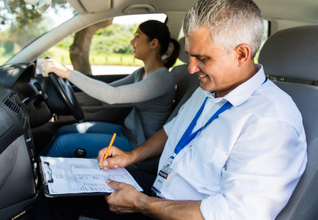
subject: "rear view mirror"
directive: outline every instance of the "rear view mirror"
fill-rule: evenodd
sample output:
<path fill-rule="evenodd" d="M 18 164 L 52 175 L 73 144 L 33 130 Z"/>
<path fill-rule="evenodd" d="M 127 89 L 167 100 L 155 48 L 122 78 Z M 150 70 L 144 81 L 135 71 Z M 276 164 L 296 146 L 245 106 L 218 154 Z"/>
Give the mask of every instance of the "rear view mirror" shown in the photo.
<path fill-rule="evenodd" d="M 25 2 L 25 3 L 33 5 L 37 5 L 36 11 L 37 9 L 38 13 L 42 14 L 51 6 L 52 2 L 52 0 L 24 0 Z"/>

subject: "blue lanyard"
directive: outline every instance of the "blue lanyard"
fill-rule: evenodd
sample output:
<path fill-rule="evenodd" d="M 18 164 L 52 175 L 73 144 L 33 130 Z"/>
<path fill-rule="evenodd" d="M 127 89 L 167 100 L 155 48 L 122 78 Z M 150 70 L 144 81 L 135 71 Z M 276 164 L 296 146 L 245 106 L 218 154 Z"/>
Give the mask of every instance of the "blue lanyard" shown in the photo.
<path fill-rule="evenodd" d="M 173 160 L 178 153 L 192 140 L 194 139 L 194 138 L 197 134 L 199 132 L 203 129 L 215 119 L 219 115 L 228 109 L 232 107 L 232 105 L 229 101 L 224 104 L 217 112 L 216 111 L 204 126 L 203 126 L 195 132 L 191 134 L 192 131 L 196 123 L 202 112 L 208 98 L 207 96 L 199 110 L 196 114 L 194 118 L 181 138 L 178 143 L 174 150 L 174 155 L 170 157 Z M 267 81 L 267 77 L 266 76 L 264 83 L 263 81 L 262 85 Z M 170 161 L 170 165 L 171 163 L 173 161 Z"/>
<path fill-rule="evenodd" d="M 196 123 L 202 112 L 208 97 L 206 97 L 201 107 L 190 124 L 185 132 L 179 141 L 174 151 L 174 155 L 169 158 L 174 159 L 177 154 L 196 136 L 198 132 L 199 132 L 203 129 L 217 117 L 217 116 L 231 107 L 232 107 L 232 104 L 230 102 L 226 102 L 217 112 L 215 112 L 205 125 L 193 133 L 191 134 L 192 131 Z"/>

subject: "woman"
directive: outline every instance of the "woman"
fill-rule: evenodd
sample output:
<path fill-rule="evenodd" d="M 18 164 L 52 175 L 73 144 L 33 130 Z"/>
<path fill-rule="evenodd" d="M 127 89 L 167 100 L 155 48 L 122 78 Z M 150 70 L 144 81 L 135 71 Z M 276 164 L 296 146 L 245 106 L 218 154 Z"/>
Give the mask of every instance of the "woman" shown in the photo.
<path fill-rule="evenodd" d="M 164 23 L 153 20 L 149 20 L 139 25 L 134 37 L 130 43 L 133 48 L 134 57 L 143 61 L 144 66 L 125 78 L 119 80 L 108 84 L 92 79 L 77 71 L 71 71 L 54 60 L 51 59 L 43 60 L 41 66 L 47 76 L 49 72 L 53 72 L 63 78 L 66 78 L 74 84 L 84 92 L 93 97 L 109 104 L 126 103 L 134 103 L 134 108 L 125 119 L 124 126 L 103 122 L 86 122 L 65 126 L 59 129 L 55 136 L 55 142 L 45 148 L 49 148 L 52 145 L 47 155 L 54 156 L 73 157 L 76 149 L 81 148 L 85 148 L 87 152 L 86 157 L 96 157 L 99 150 L 108 145 L 112 137 L 113 133 L 117 134 L 113 145 L 118 147 L 125 151 L 129 151 L 139 145 L 162 127 L 171 113 L 175 89 L 175 85 L 172 76 L 168 70 L 175 62 L 179 54 L 180 47 L 177 41 L 171 38 L 168 28 Z M 174 46 L 171 53 L 167 54 L 170 43 Z M 163 55 L 167 57 L 162 61 Z"/>

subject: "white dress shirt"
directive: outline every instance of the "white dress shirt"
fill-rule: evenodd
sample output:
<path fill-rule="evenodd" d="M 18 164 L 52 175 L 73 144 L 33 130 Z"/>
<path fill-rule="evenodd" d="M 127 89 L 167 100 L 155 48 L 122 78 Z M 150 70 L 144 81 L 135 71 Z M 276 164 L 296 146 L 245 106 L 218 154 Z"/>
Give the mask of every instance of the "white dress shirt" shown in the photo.
<path fill-rule="evenodd" d="M 263 83 L 266 79 L 263 69 L 259 64 L 260 69 L 253 77 L 236 88 L 224 97 L 215 98 L 213 93 L 198 88 L 187 102 L 183 105 L 178 114 L 173 120 L 164 126 L 168 139 L 160 160 L 159 169 L 168 163 L 168 159 L 173 153 L 175 147 L 202 104 L 205 98 L 208 97 L 203 112 L 198 120 L 193 132 L 205 124 L 212 115 L 228 100 L 234 106 L 222 113 L 205 128 L 187 145 L 180 152 L 173 161 L 171 166 L 172 170 L 161 193 L 164 198 L 176 200 L 202 200 L 200 208 L 202 215 L 205 219 L 215 219 L 219 220 L 234 219 L 274 219 L 287 203 L 300 178 L 304 171 L 307 163 L 306 140 L 300 112 L 290 97 L 269 80 Z"/>

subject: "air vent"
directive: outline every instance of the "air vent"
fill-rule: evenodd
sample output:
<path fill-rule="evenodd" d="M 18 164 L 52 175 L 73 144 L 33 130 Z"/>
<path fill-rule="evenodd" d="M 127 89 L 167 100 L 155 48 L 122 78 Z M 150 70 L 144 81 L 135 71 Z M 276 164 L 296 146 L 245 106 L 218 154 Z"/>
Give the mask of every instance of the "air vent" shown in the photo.
<path fill-rule="evenodd" d="M 16 98 L 11 92 L 3 101 L 3 103 L 13 111 L 18 116 L 19 113 L 21 108 L 16 102 Z"/>

